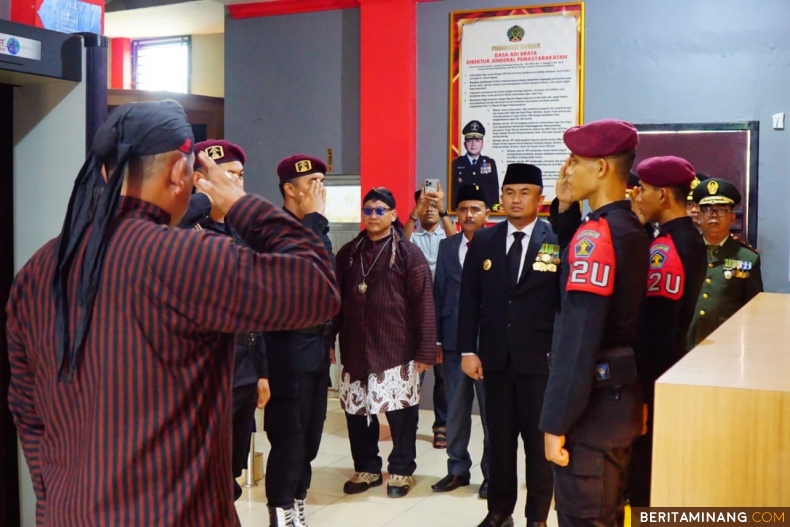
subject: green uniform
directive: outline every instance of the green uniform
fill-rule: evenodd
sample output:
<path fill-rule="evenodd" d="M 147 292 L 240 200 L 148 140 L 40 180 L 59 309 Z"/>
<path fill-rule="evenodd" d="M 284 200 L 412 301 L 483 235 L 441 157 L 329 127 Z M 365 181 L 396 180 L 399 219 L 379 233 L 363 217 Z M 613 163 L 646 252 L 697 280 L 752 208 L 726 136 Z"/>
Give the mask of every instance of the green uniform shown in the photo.
<path fill-rule="evenodd" d="M 763 290 L 759 254 L 751 247 L 730 235 L 722 246 L 713 255 L 709 249 L 707 275 L 702 287 L 688 336 L 688 349 L 693 348 L 709 335 L 743 306 Z"/>

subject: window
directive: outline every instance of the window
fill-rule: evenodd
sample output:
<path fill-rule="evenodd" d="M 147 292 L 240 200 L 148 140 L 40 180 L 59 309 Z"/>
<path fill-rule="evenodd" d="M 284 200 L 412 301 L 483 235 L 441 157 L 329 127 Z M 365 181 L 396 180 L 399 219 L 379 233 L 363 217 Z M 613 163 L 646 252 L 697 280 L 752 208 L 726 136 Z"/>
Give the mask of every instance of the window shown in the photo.
<path fill-rule="evenodd" d="M 134 88 L 139 90 L 160 91 L 167 91 L 179 93 L 190 93 L 190 74 L 191 38 L 187 36 L 132 41 L 132 72 Z"/>

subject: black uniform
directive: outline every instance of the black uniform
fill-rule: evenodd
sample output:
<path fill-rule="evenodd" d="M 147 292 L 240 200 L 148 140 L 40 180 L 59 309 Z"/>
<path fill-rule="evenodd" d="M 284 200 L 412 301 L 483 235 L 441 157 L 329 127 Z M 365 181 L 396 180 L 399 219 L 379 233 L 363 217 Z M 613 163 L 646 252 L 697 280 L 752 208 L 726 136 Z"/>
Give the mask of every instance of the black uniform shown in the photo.
<path fill-rule="evenodd" d="M 259 379 L 269 378 L 266 349 L 262 333 L 237 334 L 234 352 L 234 369 L 232 407 L 232 468 L 234 478 L 240 477 L 247 465 L 251 436 L 255 431 L 254 413 L 257 406 L 257 384 Z M 244 245 L 244 241 L 233 228 L 224 223 L 215 222 L 209 218 L 211 203 L 206 195 L 197 193 L 190 198 L 188 210 L 178 226 L 182 228 L 194 228 L 200 230 L 205 230 L 232 237 L 239 244 Z M 234 479 L 235 498 L 240 498 L 241 488 Z"/>
<path fill-rule="evenodd" d="M 483 367 L 488 431 L 491 450 L 488 507 L 490 513 L 511 515 L 516 504 L 518 489 L 517 466 L 518 436 L 522 437 L 525 446 L 528 490 L 525 516 L 532 522 L 546 521 L 550 508 L 553 491 L 551 464 L 545 457 L 543 436 L 538 426 L 548 374 L 547 354 L 550 350 L 556 309 L 559 301 L 557 261 L 550 270 L 546 264 L 533 268 L 542 248 L 550 246 L 557 247 L 557 239 L 548 224 L 538 218 L 528 242 L 522 248 L 526 252 L 523 268 L 517 285 L 511 284 L 507 252 L 508 221 L 504 221 L 496 226 L 478 231 L 470 244 L 463 268 L 459 309 L 457 348 L 460 353 L 478 353 Z"/>
<path fill-rule="evenodd" d="M 492 158 L 482 155 L 479 156 L 474 164 L 467 155 L 462 155 L 453 160 L 452 165 L 452 172 L 453 182 L 452 189 L 456 192 L 463 186 L 469 184 L 476 184 L 482 188 L 486 197 L 494 204 L 499 202 L 500 188 L 496 163 Z"/>
<path fill-rule="evenodd" d="M 651 243 L 650 260 L 646 297 L 640 311 L 636 352 L 639 375 L 649 412 L 647 434 L 636 440 L 629 472 L 628 496 L 631 506 L 647 508 L 650 504 L 650 486 L 652 451 L 652 427 L 654 382 L 686 354 L 686 336 L 694 314 L 696 303 L 706 275 L 706 250 L 704 242 L 696 228 L 691 217 L 687 216 L 672 220 L 660 226 L 659 236 Z"/>
<path fill-rule="evenodd" d="M 296 499 L 301 500 L 305 499 L 311 480 L 311 463 L 318 453 L 327 411 L 327 393 L 330 383 L 329 372 L 330 324 L 297 331 L 269 332 L 263 335 L 269 352 L 270 386 L 272 395 L 264 415 L 264 426 L 271 446 L 266 473 L 266 492 L 269 506 L 290 509 Z M 318 212 L 306 215 L 301 223 L 321 238 L 334 266 L 336 265 L 331 243 L 328 237 L 328 220 Z"/>
<path fill-rule="evenodd" d="M 551 366 L 540 422 L 541 431 L 565 438 L 570 460 L 566 467 L 554 466 L 556 508 L 560 525 L 613 525 L 622 521 L 625 478 L 633 440 L 641 434 L 643 395 L 637 379 L 634 351 L 639 308 L 645 292 L 650 241 L 627 199 L 608 204 L 592 212 L 584 223 L 574 231 L 580 215 L 578 207 L 552 219 L 561 246 L 565 247 L 562 258 L 560 279 L 561 300 L 552 343 Z M 556 212 L 557 200 L 551 208 Z"/>

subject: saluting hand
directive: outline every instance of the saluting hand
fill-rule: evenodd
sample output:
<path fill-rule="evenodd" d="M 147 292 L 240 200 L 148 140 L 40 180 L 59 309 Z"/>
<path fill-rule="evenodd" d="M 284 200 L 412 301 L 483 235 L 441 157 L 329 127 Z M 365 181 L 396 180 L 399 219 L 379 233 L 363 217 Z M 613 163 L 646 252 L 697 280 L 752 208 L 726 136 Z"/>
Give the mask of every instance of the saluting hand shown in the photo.
<path fill-rule="evenodd" d="M 573 201 L 570 190 L 569 179 L 567 172 L 571 159 L 569 157 L 560 169 L 557 181 L 555 187 L 555 193 L 560 205 L 559 212 L 563 212 L 569 208 L 572 205 Z"/>
<path fill-rule="evenodd" d="M 299 193 L 300 205 L 305 215 L 316 212 L 322 215 L 325 215 L 326 205 L 326 190 L 322 181 L 314 180 L 311 184 L 309 191 L 307 193 L 301 192 Z"/>
<path fill-rule="evenodd" d="M 226 215 L 233 205 L 247 193 L 234 181 L 238 176 L 233 177 L 229 175 L 227 171 L 220 167 L 209 157 L 203 152 L 199 152 L 197 159 L 206 171 L 207 175 L 196 182 L 197 188 L 210 197 L 213 207 L 221 211 L 222 215 Z"/>
<path fill-rule="evenodd" d="M 560 466 L 564 467 L 569 464 L 569 452 L 564 448 L 565 442 L 565 436 L 556 436 L 545 432 L 544 437 L 545 456 L 548 460 Z"/>
<path fill-rule="evenodd" d="M 268 402 L 271 396 L 270 388 L 268 379 L 258 379 L 257 390 L 258 395 L 257 406 L 258 409 L 263 409 Z"/>
<path fill-rule="evenodd" d="M 464 355 L 462 358 L 462 362 L 461 366 L 464 373 L 471 378 L 475 380 L 480 380 L 484 378 L 482 364 L 478 356 L 473 354 L 474 355 Z"/>

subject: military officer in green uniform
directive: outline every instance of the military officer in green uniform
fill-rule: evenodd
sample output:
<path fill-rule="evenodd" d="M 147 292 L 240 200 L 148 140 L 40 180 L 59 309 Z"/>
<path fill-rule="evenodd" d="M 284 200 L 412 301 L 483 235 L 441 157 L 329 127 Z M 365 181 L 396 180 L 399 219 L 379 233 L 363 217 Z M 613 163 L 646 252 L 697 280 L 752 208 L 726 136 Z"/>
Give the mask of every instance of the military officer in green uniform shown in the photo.
<path fill-rule="evenodd" d="M 491 158 L 481 154 L 483 147 L 486 130 L 481 122 L 474 120 L 466 124 L 462 131 L 466 153 L 453 160 L 452 165 L 452 192 L 454 193 L 463 186 L 469 184 L 478 184 L 483 190 L 485 196 L 492 196 L 498 202 L 495 197 L 500 196 L 500 187 L 496 162 Z"/>
<path fill-rule="evenodd" d="M 693 199 L 700 209 L 700 225 L 707 248 L 708 269 L 689 331 L 688 340 L 689 350 L 707 337 L 738 310 L 763 290 L 759 255 L 754 248 L 730 234 L 730 228 L 735 219 L 733 208 L 741 202 L 741 195 L 737 188 L 726 180 L 711 178 L 697 185 L 693 192 Z"/>

